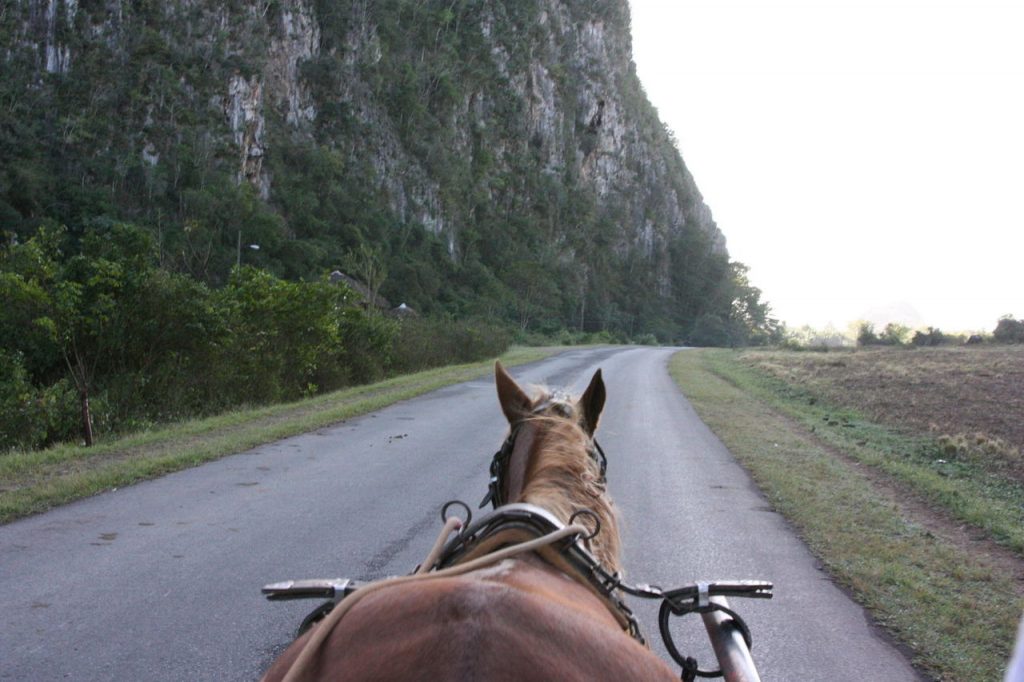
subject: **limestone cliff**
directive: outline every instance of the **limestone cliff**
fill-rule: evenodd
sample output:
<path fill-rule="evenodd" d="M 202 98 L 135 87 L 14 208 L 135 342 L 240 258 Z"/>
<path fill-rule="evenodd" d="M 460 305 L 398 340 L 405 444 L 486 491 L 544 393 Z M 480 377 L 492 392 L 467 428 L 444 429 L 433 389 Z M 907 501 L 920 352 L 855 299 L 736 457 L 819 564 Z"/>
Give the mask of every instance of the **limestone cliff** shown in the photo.
<path fill-rule="evenodd" d="M 627 0 L 227 0 L 10 0 L 0 12 L 0 51 L 11 140 L 18 125 L 39 138 L 36 151 L 18 148 L 0 177 L 0 218 L 22 231 L 41 218 L 83 223 L 100 213 L 155 226 L 166 262 L 216 282 L 232 259 L 236 235 L 263 242 L 263 265 L 296 277 L 330 267 L 359 242 L 377 243 L 391 264 L 390 297 L 474 312 L 501 306 L 526 327 L 544 317 L 589 328 L 624 326 L 635 332 L 652 320 L 675 331 L 693 324 L 724 274 L 725 243 L 682 160 L 646 98 L 634 70 Z M 28 166 L 50 168 L 55 207 L 33 190 Z M 494 286 L 489 305 L 451 294 L 451 288 L 479 292 Z M 435 241 L 443 246 L 448 265 L 424 256 Z M 524 279 L 546 278 L 554 287 L 524 285 Z"/>

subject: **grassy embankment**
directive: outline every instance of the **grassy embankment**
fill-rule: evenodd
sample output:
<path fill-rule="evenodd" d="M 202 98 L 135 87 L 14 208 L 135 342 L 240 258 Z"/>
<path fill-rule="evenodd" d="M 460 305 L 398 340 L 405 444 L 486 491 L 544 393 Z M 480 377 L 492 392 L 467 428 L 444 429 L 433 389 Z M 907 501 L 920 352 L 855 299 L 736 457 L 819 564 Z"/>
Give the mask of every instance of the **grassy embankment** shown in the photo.
<path fill-rule="evenodd" d="M 68 444 L 37 451 L 0 454 L 0 524 L 111 489 L 193 466 L 269 442 L 305 432 L 373 411 L 445 386 L 479 377 L 492 369 L 493 360 L 439 368 L 398 377 L 375 384 L 351 388 L 288 404 L 234 411 L 211 418 L 188 421 L 98 444 L 91 448 Z M 557 352 L 558 348 L 516 348 L 501 356 L 502 363 L 512 366 L 538 360 Z"/>
<path fill-rule="evenodd" d="M 817 354 L 787 352 L 702 350 L 681 352 L 673 360 L 672 373 L 701 416 L 746 467 L 776 509 L 787 517 L 834 577 L 913 653 L 915 665 L 941 680 L 1001 680 L 1024 602 L 1024 498 L 1014 413 L 1015 401 L 1024 399 L 1015 378 L 1024 366 L 1024 352 L 1013 351 L 1008 355 L 940 355 L 952 349 Z M 992 387 L 1007 386 L 1007 394 L 979 411 L 969 403 L 992 397 Z M 990 413 L 995 404 L 1010 420 L 974 421 L 962 415 Z M 947 368 L 940 378 L 934 375 L 938 364 Z"/>

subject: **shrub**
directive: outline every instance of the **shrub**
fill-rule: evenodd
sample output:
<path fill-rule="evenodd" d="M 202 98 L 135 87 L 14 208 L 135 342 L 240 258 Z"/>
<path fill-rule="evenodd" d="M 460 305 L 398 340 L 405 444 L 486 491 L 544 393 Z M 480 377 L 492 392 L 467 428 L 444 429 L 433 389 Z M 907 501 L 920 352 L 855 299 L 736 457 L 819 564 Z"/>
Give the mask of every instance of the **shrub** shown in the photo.
<path fill-rule="evenodd" d="M 869 322 L 860 322 L 857 327 L 857 334 L 856 341 L 858 346 L 878 345 L 879 339 L 874 329 L 874 325 Z"/>
<path fill-rule="evenodd" d="M 901 346 L 906 344 L 906 340 L 910 330 L 907 326 L 897 323 L 890 323 L 886 325 L 880 338 L 880 342 L 884 345 L 888 345 Z"/>
<path fill-rule="evenodd" d="M 634 343 L 638 345 L 645 345 L 656 346 L 660 344 L 656 336 L 653 334 L 647 333 L 649 334 L 642 334 L 638 336 L 634 339 Z"/>
<path fill-rule="evenodd" d="M 369 312 L 356 308 L 350 308 L 343 313 L 340 331 L 343 350 L 339 361 L 347 383 L 368 383 L 384 378 L 395 354 L 395 345 L 399 335 L 399 322 L 373 312 Z"/>
<path fill-rule="evenodd" d="M 874 324 L 864 321 L 857 324 L 857 346 L 864 346 L 876 345 L 899 346 L 905 345 L 910 330 L 907 326 L 897 323 L 890 323 L 886 325 L 881 334 L 876 334 Z"/>
<path fill-rule="evenodd" d="M 394 344 L 391 368 L 396 373 L 417 371 L 447 364 L 470 362 L 499 355 L 507 349 L 511 341 L 511 335 L 506 327 L 489 322 L 479 321 L 456 321 L 445 318 L 417 318 L 402 320 Z"/>
<path fill-rule="evenodd" d="M 911 341 L 912 345 L 921 347 L 928 346 L 937 346 L 948 342 L 947 338 L 939 329 L 932 327 L 928 327 L 926 331 L 917 330 Z"/>
<path fill-rule="evenodd" d="M 46 420 L 40 409 L 39 391 L 30 383 L 21 353 L 7 351 L 0 349 L 0 451 L 21 447 L 26 448 L 35 447 L 45 439 L 46 431 Z"/>
<path fill-rule="evenodd" d="M 993 334 L 994 339 L 1000 343 L 1024 343 L 1024 320 L 1018 320 L 1009 315 L 999 320 Z"/>
<path fill-rule="evenodd" d="M 62 440 L 71 440 L 77 437 L 80 426 L 79 398 L 68 381 L 63 379 L 48 387 L 38 388 L 32 384 L 21 353 L 0 349 L 0 452 L 12 449 L 29 449 L 41 447 Z"/>
<path fill-rule="evenodd" d="M 733 345 L 733 338 L 731 334 L 729 324 L 718 315 L 710 314 L 704 314 L 699 317 L 690 335 L 690 345 L 703 347 L 710 346 L 725 347 Z"/>

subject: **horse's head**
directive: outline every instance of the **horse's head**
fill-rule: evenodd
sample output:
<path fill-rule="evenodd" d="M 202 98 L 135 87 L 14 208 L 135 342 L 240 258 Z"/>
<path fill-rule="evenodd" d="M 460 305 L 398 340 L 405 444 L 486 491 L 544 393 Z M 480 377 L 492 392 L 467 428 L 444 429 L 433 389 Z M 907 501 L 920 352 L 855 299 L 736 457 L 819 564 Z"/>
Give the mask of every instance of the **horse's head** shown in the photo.
<path fill-rule="evenodd" d="M 614 510 L 605 488 L 604 456 L 593 437 L 607 396 L 600 370 L 595 373 L 588 387 L 577 400 L 540 388 L 532 398 L 518 385 L 499 362 L 495 368 L 498 398 L 511 430 L 502 457 L 496 458 L 497 503 L 524 502 L 544 507 L 566 523 L 579 510 L 590 510 L 600 522 L 600 532 L 591 542 L 591 550 L 608 570 L 619 570 L 619 540 Z"/>
<path fill-rule="evenodd" d="M 502 410 L 511 425 L 514 426 L 526 419 L 536 417 L 553 416 L 574 421 L 591 439 L 596 429 L 607 396 L 600 369 L 594 375 L 587 389 L 578 400 L 573 401 L 568 395 L 541 390 L 533 399 L 520 387 L 498 361 L 495 367 L 497 391 Z"/>

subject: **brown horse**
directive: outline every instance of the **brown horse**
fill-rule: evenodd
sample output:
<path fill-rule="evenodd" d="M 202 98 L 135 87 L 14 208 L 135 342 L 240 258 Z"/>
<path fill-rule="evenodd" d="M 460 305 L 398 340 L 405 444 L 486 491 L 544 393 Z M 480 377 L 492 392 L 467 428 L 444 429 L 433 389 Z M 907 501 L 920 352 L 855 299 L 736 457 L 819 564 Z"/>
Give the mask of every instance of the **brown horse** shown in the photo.
<path fill-rule="evenodd" d="M 442 570 L 363 588 L 339 603 L 339 608 L 365 589 L 363 597 L 333 621 L 330 616 L 294 642 L 269 669 L 263 680 L 679 680 L 663 661 L 624 631 L 622 621 L 601 595 L 580 576 L 535 552 L 528 552 L 452 576 Z M 561 400 L 544 391 L 531 399 L 498 362 L 495 369 L 498 399 L 513 432 L 491 489 L 500 503 L 517 502 L 539 506 L 567 525 L 579 509 L 588 509 L 592 528 L 596 517 L 600 530 L 587 544 L 591 553 L 610 573 L 619 570 L 619 540 L 612 503 L 607 495 L 593 437 L 606 398 L 600 369 L 578 401 Z"/>

